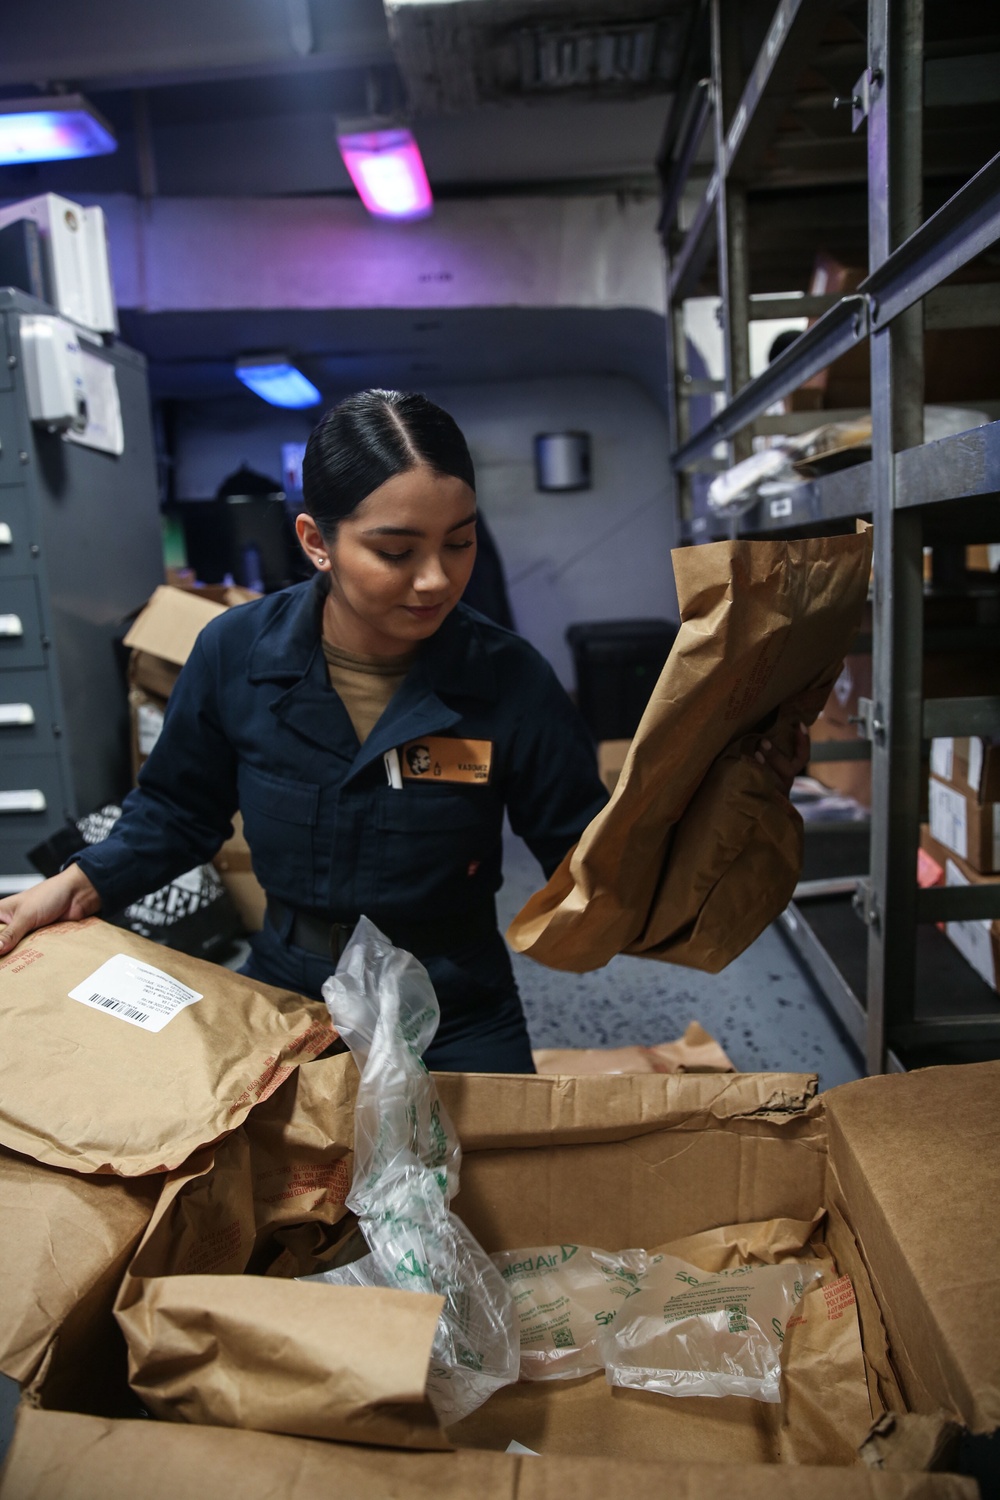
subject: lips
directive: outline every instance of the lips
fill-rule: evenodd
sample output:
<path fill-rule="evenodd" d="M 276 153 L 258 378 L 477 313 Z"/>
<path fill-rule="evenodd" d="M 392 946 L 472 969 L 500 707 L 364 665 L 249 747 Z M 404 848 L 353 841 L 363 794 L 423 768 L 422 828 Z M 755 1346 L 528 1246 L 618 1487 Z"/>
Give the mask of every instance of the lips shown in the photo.
<path fill-rule="evenodd" d="M 442 603 L 434 606 L 424 607 L 403 606 L 414 618 L 424 620 L 431 619 L 438 615 L 444 607 Z"/>

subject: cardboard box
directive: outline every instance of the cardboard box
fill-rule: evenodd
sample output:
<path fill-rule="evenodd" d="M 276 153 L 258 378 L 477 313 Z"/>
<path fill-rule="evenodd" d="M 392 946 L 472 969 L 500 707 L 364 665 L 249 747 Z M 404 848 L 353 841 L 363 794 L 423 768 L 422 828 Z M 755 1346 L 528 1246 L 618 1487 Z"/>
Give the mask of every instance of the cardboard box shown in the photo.
<path fill-rule="evenodd" d="M 176 586 L 161 585 L 137 617 L 123 641 L 132 651 L 129 668 L 129 697 L 133 777 L 137 777 L 159 734 L 168 697 L 201 629 L 227 609 L 260 596 L 239 587 L 191 588 L 178 581 Z M 267 898 L 254 874 L 240 815 L 236 815 L 233 837 L 223 845 L 213 863 L 248 932 L 259 931 L 263 924 Z"/>
<path fill-rule="evenodd" d="M 7 1467 L 0 1481 L 0 1500 L 202 1500 L 237 1494 L 244 1500 L 399 1500 L 551 1500 L 568 1494 L 575 1500 L 663 1500 L 666 1495 L 698 1500 L 806 1500 L 978 1500 L 976 1481 L 951 1475 L 826 1468 L 789 1469 L 778 1475 L 766 1466 L 740 1468 L 735 1491 L 733 1468 L 709 1456 L 705 1463 L 670 1462 L 668 1479 L 661 1464 L 604 1458 L 553 1458 L 473 1451 L 418 1455 L 202 1426 L 111 1420 L 21 1407 Z"/>
<path fill-rule="evenodd" d="M 930 770 L 935 777 L 965 794 L 973 795 L 980 804 L 1000 801 L 1000 743 L 979 737 L 935 738 L 931 744 Z"/>
<path fill-rule="evenodd" d="M 631 742 L 629 739 L 602 741 L 597 745 L 599 774 L 609 794 L 613 793 L 620 777 Z"/>
<path fill-rule="evenodd" d="M 929 825 L 932 836 L 950 851 L 969 863 L 974 870 L 982 874 L 1000 872 L 1000 802 L 980 803 L 976 795 L 944 782 L 932 775 L 929 784 Z"/>
<path fill-rule="evenodd" d="M 917 1467 L 929 1460 L 945 1419 L 984 1434 L 1000 1423 L 1000 1341 L 990 1289 L 999 1235 L 1000 1063 L 864 1080 L 814 1098 L 814 1079 L 794 1074 L 755 1076 L 508 1077 L 444 1075 L 437 1084 L 465 1149 L 457 1211 L 487 1251 L 575 1241 L 607 1248 L 668 1244 L 722 1225 L 773 1219 L 807 1221 L 826 1208 L 825 1243 L 852 1284 L 855 1300 L 823 1304 L 841 1336 L 858 1316 L 864 1357 L 853 1380 L 842 1384 L 843 1359 L 811 1365 L 811 1386 L 803 1378 L 789 1329 L 785 1402 L 776 1408 L 739 1400 L 679 1400 L 608 1387 L 601 1378 L 507 1388 L 447 1434 L 456 1447 L 502 1456 L 512 1441 L 579 1470 L 582 1487 L 597 1481 L 602 1462 L 665 1464 L 728 1463 L 741 1494 L 751 1494 L 765 1465 L 773 1496 L 823 1494 L 830 1466 L 843 1467 L 857 1483 L 842 1493 L 874 1494 L 853 1464 L 871 1418 L 893 1415 L 881 1440 L 886 1467 Z M 154 1390 L 169 1382 L 175 1417 L 197 1418 L 203 1382 L 226 1368 L 226 1401 L 261 1427 L 290 1433 L 311 1399 L 310 1425 L 323 1418 L 308 1381 L 263 1401 L 285 1361 L 302 1357 L 297 1341 L 334 1315 L 321 1287 L 287 1283 L 265 1294 L 259 1277 L 155 1274 L 149 1240 L 134 1263 L 141 1284 L 160 1296 L 138 1302 L 142 1341 L 157 1349 L 156 1317 L 166 1316 L 175 1341 L 179 1310 L 209 1356 L 144 1366 Z M 284 1089 L 294 1088 L 297 1116 L 275 1094 L 243 1128 L 252 1151 L 256 1120 L 270 1119 L 275 1144 L 286 1130 L 307 1149 L 322 1149 L 322 1121 L 343 1123 L 357 1076 L 349 1057 L 306 1063 Z M 437 1494 L 465 1495 L 466 1470 L 456 1462 L 447 1479 L 452 1458 L 348 1448 L 344 1462 L 369 1475 L 370 1493 L 418 1494 L 418 1477 L 432 1475 Z M 225 1197 L 201 1168 L 170 1189 L 178 1232 L 176 1270 L 199 1250 L 198 1199 L 185 1182 L 201 1181 L 213 1214 L 224 1216 Z M 366 1363 L 382 1346 L 385 1370 L 393 1370 L 400 1341 L 386 1316 L 366 1332 Z M 313 1218 L 343 1221 L 343 1183 L 324 1210 L 325 1180 L 306 1174 Z M 304 1214 L 281 1182 L 274 1191 L 253 1190 L 270 1221 L 279 1210 L 290 1223 Z M 354 1368 L 351 1344 L 329 1335 L 318 1357 Z M 279 1320 L 257 1349 L 245 1339 L 258 1310 Z M 222 1149 L 227 1173 L 241 1171 L 239 1132 Z M 35 1403 L 54 1407 L 42 1379 L 30 1393 Z"/>
<path fill-rule="evenodd" d="M 936 924 L 993 990 L 1000 991 L 1000 915 L 993 919 L 974 919 Z M 922 887 L 972 885 L 997 886 L 1000 899 L 1000 876 L 983 875 L 970 864 L 934 838 L 928 825 L 922 825 L 920 840 L 920 883 Z"/>
<path fill-rule="evenodd" d="M 463 1454 L 403 1453 L 358 1446 L 315 1448 L 306 1442 L 271 1450 L 247 1443 L 243 1452 L 283 1452 L 296 1475 L 329 1453 L 342 1465 L 338 1493 L 467 1496 L 474 1471 L 490 1496 L 573 1489 L 587 1495 L 610 1494 L 608 1460 L 629 1479 L 628 1494 L 646 1494 L 646 1463 L 663 1491 L 663 1465 L 728 1465 L 684 1493 L 770 1496 L 877 1495 L 876 1476 L 855 1465 L 870 1415 L 881 1419 L 877 1461 L 889 1469 L 928 1465 L 948 1420 L 983 1434 L 1000 1423 L 1000 1355 L 990 1309 L 1000 1214 L 995 1186 L 1000 1158 L 1000 1062 L 868 1079 L 813 1097 L 815 1081 L 802 1075 L 563 1077 L 439 1076 L 439 1090 L 465 1148 L 457 1211 L 487 1250 L 578 1241 L 611 1249 L 673 1242 L 721 1225 L 779 1218 L 805 1221 L 826 1207 L 825 1242 L 852 1283 L 864 1352 L 861 1386 L 840 1384 L 840 1367 L 814 1370 L 823 1384 L 812 1396 L 791 1380 L 795 1360 L 787 1353 L 786 1401 L 775 1408 L 733 1398 L 680 1400 L 608 1387 L 601 1378 L 508 1387 L 447 1434 Z M 172 1493 L 200 1494 L 176 1481 L 193 1452 L 216 1474 L 224 1453 L 243 1474 L 233 1433 L 144 1424 L 160 1455 L 137 1447 L 129 1422 L 86 1429 L 50 1416 L 48 1427 L 28 1412 L 14 1446 L 13 1472 L 43 1476 L 37 1490 L 0 1490 L 2 1500 L 54 1495 L 66 1459 L 61 1432 L 77 1453 L 88 1433 L 103 1437 L 73 1497 L 111 1500 L 128 1474 L 132 1496 L 168 1494 L 160 1468 L 175 1480 Z M 227 1358 L 241 1303 L 244 1331 L 260 1298 L 260 1276 L 219 1279 L 178 1275 L 167 1313 L 184 1303 L 211 1358 L 161 1369 L 173 1384 L 178 1414 L 192 1415 L 201 1373 Z M 282 1337 L 246 1345 L 242 1365 L 229 1364 L 231 1401 L 241 1405 L 241 1381 L 255 1422 L 290 1429 L 296 1393 L 282 1385 L 282 1399 L 259 1400 L 306 1321 L 285 1316 Z M 311 1096 L 315 1118 L 343 1121 L 356 1075 L 351 1058 L 331 1058 L 305 1064 L 286 1087 Z M 190 1246 L 198 1236 L 195 1202 L 178 1183 L 174 1212 Z M 897 1473 L 888 1494 L 935 1496 L 934 1481 Z M 381 1342 L 390 1367 L 397 1351 L 391 1323 L 368 1328 L 366 1359 Z M 312 1309 L 326 1288 L 291 1283 L 274 1295 Z M 504 1455 L 512 1440 L 543 1455 L 520 1464 Z M 829 1309 L 845 1331 L 856 1312 L 843 1301 Z M 34 1403 L 56 1407 L 43 1378 L 31 1391 Z M 352 1351 L 334 1338 L 326 1347 L 351 1367 Z M 272 1215 L 287 1199 L 282 1188 L 264 1198 Z M 278 1127 L 280 1096 L 262 1108 Z M 309 1148 L 307 1109 L 296 1135 Z M 143 1334 L 156 1344 L 152 1309 Z M 343 1215 L 342 1185 L 331 1213 Z"/>

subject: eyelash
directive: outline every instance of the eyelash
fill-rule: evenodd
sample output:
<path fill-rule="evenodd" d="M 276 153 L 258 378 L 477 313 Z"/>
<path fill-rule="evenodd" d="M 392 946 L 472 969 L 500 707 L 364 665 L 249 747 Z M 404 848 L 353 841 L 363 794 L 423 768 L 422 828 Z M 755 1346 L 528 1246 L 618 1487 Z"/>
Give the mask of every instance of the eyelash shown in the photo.
<path fill-rule="evenodd" d="M 380 550 L 378 552 L 378 556 L 389 563 L 402 563 L 411 556 L 412 549 L 408 549 L 400 553 L 392 553 Z M 465 551 L 473 545 L 472 540 L 460 543 L 446 544 L 446 550 L 457 551 Z"/>

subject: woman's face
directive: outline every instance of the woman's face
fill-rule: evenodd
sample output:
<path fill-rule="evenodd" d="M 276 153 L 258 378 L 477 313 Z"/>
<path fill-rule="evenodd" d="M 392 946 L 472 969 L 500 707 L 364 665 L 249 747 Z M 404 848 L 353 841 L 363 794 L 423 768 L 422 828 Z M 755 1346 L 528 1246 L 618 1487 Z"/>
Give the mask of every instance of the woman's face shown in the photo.
<path fill-rule="evenodd" d="M 476 553 L 474 491 L 461 479 L 440 475 L 424 465 L 392 477 L 368 496 L 350 516 L 339 523 L 334 539 L 327 543 L 308 514 L 297 517 L 296 528 L 303 549 L 317 568 L 330 573 L 331 587 L 327 600 L 324 627 L 328 637 L 345 650 L 372 655 L 403 655 L 434 633 L 459 601 L 469 579 Z"/>

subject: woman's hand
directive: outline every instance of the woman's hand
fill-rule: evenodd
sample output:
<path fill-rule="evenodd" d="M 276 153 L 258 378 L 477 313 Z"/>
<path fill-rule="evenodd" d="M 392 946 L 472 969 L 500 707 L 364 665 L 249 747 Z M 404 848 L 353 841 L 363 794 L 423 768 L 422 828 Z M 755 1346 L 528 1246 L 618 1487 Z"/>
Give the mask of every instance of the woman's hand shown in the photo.
<path fill-rule="evenodd" d="M 62 920 L 81 920 L 99 911 L 101 902 L 98 893 L 88 878 L 76 864 L 54 876 L 18 894 L 0 898 L 0 955 L 9 953 L 29 932 Z"/>
<path fill-rule="evenodd" d="M 775 748 L 769 740 L 765 739 L 760 740 L 760 747 L 755 753 L 755 759 L 760 763 L 767 766 L 773 774 L 783 795 L 789 797 L 794 779 L 804 771 L 809 761 L 811 748 L 810 739 L 804 725 L 798 724 L 796 731 L 795 747 L 791 756 L 787 756 Z"/>

